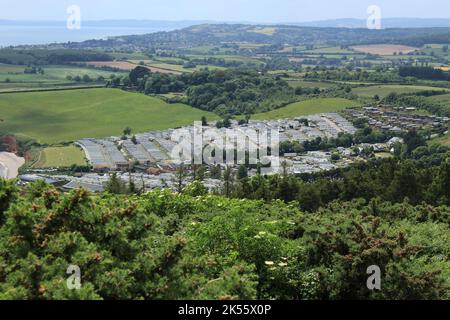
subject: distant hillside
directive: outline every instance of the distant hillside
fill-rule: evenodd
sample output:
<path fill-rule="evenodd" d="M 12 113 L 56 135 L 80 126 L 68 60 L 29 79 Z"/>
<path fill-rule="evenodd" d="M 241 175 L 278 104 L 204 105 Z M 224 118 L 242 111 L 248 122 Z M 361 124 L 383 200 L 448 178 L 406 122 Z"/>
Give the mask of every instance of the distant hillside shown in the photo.
<path fill-rule="evenodd" d="M 144 28 L 165 30 L 168 29 L 170 30 L 184 28 L 195 25 L 207 23 L 212 23 L 212 21 L 200 20 L 181 20 L 177 21 L 157 20 L 82 20 L 82 26 L 88 28 L 92 27 L 113 28 Z M 66 21 L 48 20 L 33 21 L 27 20 L 0 20 L 0 26 L 17 26 L 40 27 L 66 27 Z"/>
<path fill-rule="evenodd" d="M 94 48 L 139 49 L 168 48 L 166 49 L 184 48 L 207 45 L 219 45 L 246 42 L 258 44 L 273 45 L 288 44 L 293 45 L 316 44 L 324 44 L 341 46 L 346 45 L 381 43 L 392 43 L 416 46 L 421 46 L 427 43 L 450 43 L 450 28 L 399 28 L 378 30 L 341 28 L 329 28 L 307 27 L 287 25 L 257 25 L 235 24 L 203 24 L 168 32 L 159 32 L 150 34 L 115 37 L 104 40 L 92 40 L 79 43 L 71 43 L 64 46 L 72 48 Z"/>
<path fill-rule="evenodd" d="M 247 21 L 233 22 L 205 20 L 178 20 L 174 21 L 164 20 L 134 20 L 127 19 L 123 20 L 83 20 L 83 26 L 88 27 L 114 27 L 137 28 L 179 29 L 202 24 L 236 24 L 259 25 L 260 24 Z M 450 28 L 450 19 L 444 19 L 432 18 L 428 19 L 418 18 L 382 18 L 382 28 L 434 28 L 441 27 Z M 270 23 L 270 25 L 287 25 L 307 27 L 336 28 L 366 28 L 366 19 L 344 18 L 343 19 L 321 20 L 317 21 L 297 22 Z M 0 26 L 34 26 L 38 27 L 47 26 L 52 26 L 57 27 L 66 25 L 66 21 L 44 20 L 37 21 L 19 20 L 4 20 L 0 19 Z"/>
<path fill-rule="evenodd" d="M 382 21 L 382 28 L 436 28 L 441 27 L 450 28 L 450 19 L 432 19 L 410 18 L 383 18 Z M 316 21 L 300 23 L 293 23 L 293 25 L 315 27 L 323 27 L 346 28 L 366 28 L 366 19 L 337 19 L 335 20 L 330 20 Z"/>

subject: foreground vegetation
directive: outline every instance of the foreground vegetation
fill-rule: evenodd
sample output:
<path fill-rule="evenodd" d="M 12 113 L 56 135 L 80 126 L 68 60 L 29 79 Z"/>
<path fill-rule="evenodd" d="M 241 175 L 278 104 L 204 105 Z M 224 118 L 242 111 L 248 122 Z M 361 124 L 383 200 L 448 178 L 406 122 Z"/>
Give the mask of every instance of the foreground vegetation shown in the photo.
<path fill-rule="evenodd" d="M 63 195 L 51 187 L 38 183 L 31 185 L 22 196 L 12 182 L 0 181 L 0 299 L 450 299 L 448 283 L 450 272 L 448 258 L 450 253 L 448 227 L 449 207 L 439 206 L 380 203 L 367 203 L 362 200 L 333 204 L 312 214 L 301 212 L 296 203 L 286 204 L 280 201 L 266 203 L 258 200 L 232 200 L 219 196 L 207 196 L 197 182 L 188 186 L 182 195 L 164 191 L 154 191 L 140 196 L 94 195 L 80 189 Z M 369 291 L 366 286 L 366 267 L 378 264 L 382 271 L 382 290 Z M 68 265 L 79 265 L 82 277 L 80 290 L 68 290 L 66 283 Z"/>

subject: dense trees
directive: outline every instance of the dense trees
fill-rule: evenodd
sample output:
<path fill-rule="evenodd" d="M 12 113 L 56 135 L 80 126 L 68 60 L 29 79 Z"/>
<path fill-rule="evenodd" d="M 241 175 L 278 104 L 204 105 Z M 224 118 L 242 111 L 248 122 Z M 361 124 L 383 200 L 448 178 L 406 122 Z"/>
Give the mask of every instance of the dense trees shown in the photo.
<path fill-rule="evenodd" d="M 421 79 L 432 80 L 450 80 L 450 72 L 445 72 L 439 69 L 436 69 L 432 67 L 421 67 L 409 66 L 399 67 L 399 75 L 403 77 L 413 77 Z"/>
<path fill-rule="evenodd" d="M 0 50 L 0 62 L 4 63 L 22 65 L 31 65 L 29 64 L 37 65 L 60 64 L 65 64 L 73 62 L 92 61 L 111 61 L 112 57 L 105 53 L 94 51 L 81 49 L 77 50 L 67 49 L 32 49 L 10 48 L 5 48 Z"/>
<path fill-rule="evenodd" d="M 215 112 L 222 115 L 249 114 L 259 111 L 265 111 L 281 107 L 291 102 L 296 101 L 295 90 L 289 86 L 287 82 L 276 77 L 260 74 L 256 71 L 218 70 L 211 71 L 205 70 L 195 72 L 191 74 L 173 75 L 154 73 L 140 72 L 137 68 L 130 73 L 130 82 L 147 94 L 163 94 L 171 92 L 185 92 L 185 102 L 195 107 L 205 110 Z M 141 70 L 146 68 L 137 67 Z"/>
<path fill-rule="evenodd" d="M 444 187 L 450 184 L 449 173 L 450 154 L 448 148 L 435 145 L 430 147 L 419 147 L 410 156 L 406 150 L 401 156 L 407 158 L 402 160 L 398 158 L 384 159 L 370 159 L 365 163 L 359 163 L 345 169 L 339 169 L 325 173 L 301 175 L 297 177 L 288 175 L 260 176 L 228 182 L 231 189 L 223 190 L 222 194 L 237 198 L 260 199 L 271 201 L 279 199 L 289 202 L 297 199 L 302 210 L 313 212 L 333 201 L 349 201 L 360 198 L 369 201 L 376 198 L 401 204 L 405 199 L 414 204 L 424 202 L 435 205 L 445 204 L 450 206 L 450 199 Z"/>
<path fill-rule="evenodd" d="M 450 111 L 448 107 L 434 102 L 427 99 L 423 96 L 417 95 L 419 94 L 413 95 L 399 95 L 394 92 L 387 96 L 383 99 L 383 103 L 400 106 L 407 106 L 414 107 L 421 110 L 424 110 L 432 114 L 440 116 L 450 116 Z"/>
<path fill-rule="evenodd" d="M 354 70 L 350 69 L 340 68 L 330 67 L 332 68 L 324 68 L 317 70 L 317 68 L 305 73 L 305 79 L 320 80 L 347 81 L 375 82 L 384 83 L 397 82 L 410 83 L 414 83 L 414 79 L 401 77 L 397 72 L 391 71 L 388 69 L 376 69 L 375 72 L 369 72 L 367 69 L 357 68 Z"/>
<path fill-rule="evenodd" d="M 353 135 L 346 133 L 339 133 L 336 138 L 326 138 L 317 137 L 316 139 L 300 143 L 297 141 L 285 141 L 280 144 L 280 154 L 289 153 L 301 153 L 309 151 L 330 150 L 339 147 L 349 148 L 355 144 L 368 143 L 382 143 L 392 138 L 392 134 L 379 130 L 374 130 L 368 126 L 364 126 Z M 419 143 L 415 139 L 414 142 L 411 137 L 411 143 Z M 420 139 L 421 142 L 423 138 L 417 135 L 416 139 Z"/>
<path fill-rule="evenodd" d="M 407 202 L 397 205 L 377 200 L 370 201 L 336 202 L 311 215 L 299 211 L 297 203 L 286 204 L 280 201 L 265 203 L 261 201 L 230 199 L 217 196 L 207 196 L 198 181 L 185 188 L 184 194 L 174 194 L 168 191 L 154 191 L 140 196 L 94 195 L 82 190 L 62 194 L 40 182 L 29 186 L 27 192 L 20 195 L 13 183 L 0 180 L 0 189 L 3 217 L 0 223 L 0 299 L 449 299 L 448 279 L 450 275 L 448 227 L 450 208 L 445 206 L 412 205 Z M 378 264 L 382 271 L 382 291 L 371 291 L 366 288 L 367 266 Z M 78 265 L 81 271 L 81 290 L 68 290 L 66 283 L 68 265 Z"/>
<path fill-rule="evenodd" d="M 277 108 L 295 100 L 295 94 L 294 89 L 290 88 L 286 82 L 272 77 L 259 75 L 255 72 L 223 71 L 204 71 L 200 73 L 192 75 L 187 84 L 188 87 L 186 91 L 188 104 L 206 110 L 216 112 L 220 114 L 245 114 Z"/>
<path fill-rule="evenodd" d="M 138 85 L 138 80 L 141 79 L 150 74 L 150 70 L 148 68 L 141 66 L 139 66 L 135 68 L 130 72 L 129 77 L 130 83 L 133 85 Z"/>

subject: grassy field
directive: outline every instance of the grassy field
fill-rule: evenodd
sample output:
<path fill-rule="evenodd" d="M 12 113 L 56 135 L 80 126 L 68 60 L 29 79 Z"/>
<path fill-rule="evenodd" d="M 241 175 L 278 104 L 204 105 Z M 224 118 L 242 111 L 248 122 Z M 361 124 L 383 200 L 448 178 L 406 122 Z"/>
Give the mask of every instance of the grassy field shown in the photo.
<path fill-rule="evenodd" d="M 310 81 L 296 80 L 288 80 L 288 84 L 292 87 L 297 88 L 295 87 L 314 88 L 318 87 L 316 88 L 324 89 L 329 88 L 336 84 L 329 82 Z"/>
<path fill-rule="evenodd" d="M 193 68 L 185 68 L 181 65 L 157 62 L 153 62 L 148 64 L 149 66 L 162 69 L 175 71 L 180 72 L 186 72 L 190 73 L 206 68 L 213 70 L 219 69 L 220 70 L 225 70 L 226 68 L 218 66 L 210 65 L 198 65 L 197 67 Z"/>
<path fill-rule="evenodd" d="M 266 27 L 258 27 L 250 31 L 253 32 L 266 35 L 272 35 L 276 32 L 276 28 Z"/>
<path fill-rule="evenodd" d="M 314 53 L 333 54 L 340 54 L 338 55 L 344 54 L 348 54 L 355 53 L 351 50 L 345 49 L 343 49 L 339 47 L 324 47 L 322 48 L 318 48 L 311 50 L 306 50 L 303 52 L 308 53 Z"/>
<path fill-rule="evenodd" d="M 432 100 L 431 101 L 440 103 L 449 107 L 450 107 L 450 94 L 446 94 L 442 95 L 439 95 L 426 98 L 430 100 Z"/>
<path fill-rule="evenodd" d="M 67 80 L 68 75 L 73 78 L 77 76 L 83 77 L 84 75 L 88 75 L 91 79 L 95 80 L 101 76 L 104 78 L 108 78 L 113 74 L 125 74 L 118 72 L 114 72 L 74 66 L 42 66 L 44 74 L 24 74 L 25 66 L 10 65 L 4 64 L 0 64 L 0 91 L 15 91 L 15 89 L 28 89 L 51 88 L 67 86 L 77 86 L 81 85 L 86 86 L 94 83 L 77 82 L 73 80 Z"/>
<path fill-rule="evenodd" d="M 368 53 L 372 54 L 379 55 L 389 56 L 394 54 L 395 53 L 400 53 L 400 52 L 405 54 L 417 50 L 418 48 L 403 45 L 387 44 L 374 44 L 372 45 L 364 45 L 354 46 L 350 48 L 354 50 L 354 51 Z"/>
<path fill-rule="evenodd" d="M 67 82 L 66 76 L 73 76 L 71 77 L 87 75 L 94 79 L 98 78 L 100 76 L 107 78 L 116 72 L 99 70 L 88 68 L 64 66 L 43 66 L 44 74 L 25 74 L 24 72 L 25 66 L 19 66 L 0 64 L 0 82 L 4 82 L 7 78 L 12 82 L 49 82 L 62 81 Z"/>
<path fill-rule="evenodd" d="M 32 166 L 35 168 L 44 168 L 65 167 L 69 167 L 73 165 L 86 165 L 86 161 L 83 153 L 81 149 L 75 146 L 68 146 L 64 147 L 48 147 L 43 149 L 40 153 L 38 161 Z"/>
<path fill-rule="evenodd" d="M 126 92 L 118 89 L 91 89 L 51 92 L 17 93 L 0 95 L 0 121 L 2 129 L 9 132 L 35 139 L 41 143 L 50 144 L 76 140 L 82 138 L 99 138 L 113 135 L 117 136 L 121 135 L 124 128 L 128 126 L 135 132 L 166 129 L 191 124 L 199 119 L 204 115 L 211 120 L 218 119 L 215 114 L 202 111 L 183 104 L 168 104 L 157 98 L 149 97 L 142 94 Z"/>
<path fill-rule="evenodd" d="M 407 93 L 411 93 L 428 90 L 432 90 L 439 91 L 444 90 L 449 91 L 448 89 L 426 86 L 399 85 L 379 85 L 375 86 L 372 86 L 356 88 L 353 89 L 353 93 L 357 94 L 361 96 L 372 97 L 375 95 L 382 97 L 388 96 L 387 95 L 392 92 L 395 92 L 399 94 Z"/>
<path fill-rule="evenodd" d="M 226 61 L 232 61 L 249 62 L 257 64 L 261 64 L 264 63 L 256 58 L 247 56 L 231 55 L 216 54 L 214 55 L 204 55 L 206 54 L 200 55 L 201 54 L 195 55 L 191 54 L 186 56 L 194 59 L 195 58 L 202 59 L 210 57 L 218 58 L 219 59 L 223 59 Z M 158 59 L 160 59 L 159 56 Z"/>
<path fill-rule="evenodd" d="M 313 99 L 294 103 L 282 108 L 263 113 L 255 114 L 251 119 L 260 120 L 267 120 L 274 119 L 291 118 L 308 115 L 320 113 L 334 112 L 342 110 L 348 107 L 355 107 L 360 105 L 357 102 L 345 99 L 339 98 L 321 98 L 319 99 Z"/>
<path fill-rule="evenodd" d="M 447 134 L 447 135 L 430 140 L 429 142 L 430 146 L 432 144 L 439 144 L 444 145 L 448 147 L 450 147 L 450 134 Z"/>

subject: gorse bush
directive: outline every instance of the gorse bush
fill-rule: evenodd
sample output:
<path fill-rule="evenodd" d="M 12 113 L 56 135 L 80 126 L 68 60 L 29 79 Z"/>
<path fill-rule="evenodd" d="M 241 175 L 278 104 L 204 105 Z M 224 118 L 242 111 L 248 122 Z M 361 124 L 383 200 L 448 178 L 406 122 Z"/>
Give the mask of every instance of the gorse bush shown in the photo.
<path fill-rule="evenodd" d="M 268 203 L 258 200 L 227 199 L 219 196 L 205 195 L 198 185 L 186 189 L 188 194 L 176 194 L 169 191 L 156 190 L 139 196 L 103 194 L 93 195 L 81 189 L 64 194 L 43 183 L 32 184 L 20 195 L 13 183 L 1 180 L 0 185 L 1 212 L 0 239 L 0 299 L 7 299 L 429 299 L 449 299 L 450 295 L 448 286 L 450 245 L 448 229 L 450 207 L 432 207 L 427 205 L 393 204 L 376 200 L 370 201 L 334 202 L 314 213 L 302 213 L 297 202 L 287 204 L 279 200 Z M 366 287 L 367 267 L 371 265 L 379 265 L 382 271 L 382 290 L 371 291 Z M 81 271 L 81 290 L 69 290 L 66 284 L 68 265 L 78 265 Z"/>

